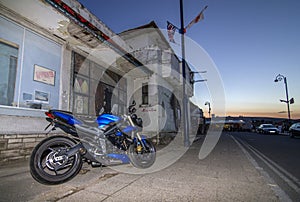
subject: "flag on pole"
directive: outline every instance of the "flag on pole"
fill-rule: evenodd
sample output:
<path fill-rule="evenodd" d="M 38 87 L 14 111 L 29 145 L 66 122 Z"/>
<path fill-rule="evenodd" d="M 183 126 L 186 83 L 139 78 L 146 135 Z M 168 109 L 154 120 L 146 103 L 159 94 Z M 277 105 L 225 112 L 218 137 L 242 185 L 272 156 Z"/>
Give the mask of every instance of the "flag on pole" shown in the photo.
<path fill-rule="evenodd" d="M 204 14 L 203 14 L 205 10 L 206 10 L 208 6 L 205 6 L 199 14 L 186 26 L 185 30 L 188 29 L 194 24 L 204 19 Z"/>
<path fill-rule="evenodd" d="M 167 22 L 167 28 L 169 41 L 173 43 L 176 43 L 174 39 L 174 35 L 177 28 L 178 30 L 178 28 L 168 21 Z"/>

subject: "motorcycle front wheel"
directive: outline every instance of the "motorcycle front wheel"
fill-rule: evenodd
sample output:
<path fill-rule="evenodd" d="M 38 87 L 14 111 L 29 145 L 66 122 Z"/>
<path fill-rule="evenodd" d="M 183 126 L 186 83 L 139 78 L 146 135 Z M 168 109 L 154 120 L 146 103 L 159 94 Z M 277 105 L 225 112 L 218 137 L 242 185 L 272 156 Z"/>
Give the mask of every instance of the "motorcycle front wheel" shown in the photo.
<path fill-rule="evenodd" d="M 65 182 L 71 179 L 76 176 L 81 169 L 82 165 L 82 159 L 80 154 L 78 153 L 72 156 L 67 156 L 66 152 L 71 146 L 77 145 L 75 141 L 69 138 L 62 136 L 54 136 L 45 139 L 36 146 L 33 151 L 30 160 L 30 172 L 33 178 L 39 182 L 43 184 L 51 185 L 60 184 Z"/>
<path fill-rule="evenodd" d="M 137 167 L 138 168 L 143 168 L 143 169 L 151 167 L 154 163 L 156 158 L 156 151 L 155 147 L 151 141 L 144 139 L 142 139 L 144 147 L 140 142 L 136 141 L 132 144 L 130 146 L 128 151 L 128 155 L 133 166 Z"/>

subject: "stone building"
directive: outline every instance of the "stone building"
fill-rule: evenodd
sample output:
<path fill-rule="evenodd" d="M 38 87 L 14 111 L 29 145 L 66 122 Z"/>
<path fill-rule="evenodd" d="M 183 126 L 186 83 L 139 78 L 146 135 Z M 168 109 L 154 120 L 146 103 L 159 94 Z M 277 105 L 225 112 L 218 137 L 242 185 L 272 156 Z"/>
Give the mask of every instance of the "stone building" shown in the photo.
<path fill-rule="evenodd" d="M 47 135 L 44 129 L 47 124 L 44 113 L 49 109 L 55 108 L 70 111 L 85 118 L 94 119 L 102 107 L 109 113 L 113 107 L 117 114 L 126 113 L 128 104 L 135 98 L 137 104 L 138 114 L 143 117 L 145 125 L 144 132 L 153 135 L 164 132 L 172 132 L 180 130 L 182 89 L 181 66 L 179 59 L 174 55 L 168 43 L 163 37 L 153 21 L 143 28 L 155 28 L 150 33 L 141 27 L 126 31 L 118 35 L 113 32 L 102 22 L 76 0 L 26 0 L 20 1 L 0 0 L 0 61 L 0 164 L 28 158 L 33 147 Z M 189 82 L 186 94 L 191 97 L 193 93 L 193 84 Z M 187 72 L 190 71 L 187 65 Z"/>
<path fill-rule="evenodd" d="M 181 123 L 182 101 L 182 71 L 181 62 L 172 49 L 169 43 L 165 38 L 163 31 L 158 28 L 154 21 L 153 21 L 148 24 L 122 32 L 119 35 L 124 41 L 134 49 L 132 53 L 137 59 L 143 63 L 146 68 L 154 72 L 153 74 L 142 77 L 135 78 L 132 82 L 131 85 L 134 90 L 133 99 L 135 99 L 139 106 L 137 111 L 138 115 L 142 117 L 144 122 L 144 132 L 153 135 L 162 135 L 170 133 L 176 134 L 178 131 L 182 131 L 183 124 Z M 186 96 L 189 97 L 193 96 L 193 83 L 191 81 L 190 75 L 191 70 L 187 64 L 186 67 Z M 190 102 L 188 102 L 188 112 L 190 112 Z"/>

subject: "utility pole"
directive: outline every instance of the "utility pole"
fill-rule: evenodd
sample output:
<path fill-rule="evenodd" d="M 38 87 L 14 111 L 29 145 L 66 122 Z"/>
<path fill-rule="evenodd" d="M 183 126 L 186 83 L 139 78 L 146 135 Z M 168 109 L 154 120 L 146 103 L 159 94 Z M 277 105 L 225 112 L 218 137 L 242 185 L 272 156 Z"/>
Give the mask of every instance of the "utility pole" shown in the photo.
<path fill-rule="evenodd" d="M 189 125 L 187 112 L 187 108 L 186 89 L 185 85 L 186 79 L 186 70 L 185 63 L 186 65 L 185 56 L 185 45 L 184 36 L 185 30 L 184 26 L 183 7 L 183 0 L 180 0 L 180 16 L 181 26 L 180 30 L 181 38 L 181 42 L 182 60 L 182 82 L 183 80 L 182 87 L 182 93 L 183 99 L 182 97 L 183 107 L 183 120 L 184 128 L 183 132 L 184 138 L 184 145 L 185 147 L 189 147 L 190 146 L 189 135 Z"/>

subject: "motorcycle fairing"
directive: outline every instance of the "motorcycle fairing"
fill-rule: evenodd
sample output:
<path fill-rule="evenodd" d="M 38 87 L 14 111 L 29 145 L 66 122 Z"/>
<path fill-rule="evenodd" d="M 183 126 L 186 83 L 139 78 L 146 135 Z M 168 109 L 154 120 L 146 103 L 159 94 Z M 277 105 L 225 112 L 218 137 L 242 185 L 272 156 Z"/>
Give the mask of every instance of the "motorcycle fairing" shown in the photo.
<path fill-rule="evenodd" d="M 73 117 L 72 113 L 67 112 L 58 110 L 53 111 L 55 110 L 51 111 L 55 117 L 58 117 L 65 120 L 66 122 L 67 123 L 71 125 L 78 124 L 82 124 L 82 120 L 81 122 L 80 120 L 75 118 L 76 117 Z"/>
<path fill-rule="evenodd" d="M 110 114 L 103 114 L 97 117 L 98 128 L 100 128 L 100 129 L 105 127 L 106 126 L 110 124 L 113 124 L 118 122 L 122 119 L 120 117 Z"/>
<path fill-rule="evenodd" d="M 127 128 L 122 129 L 122 132 L 126 133 L 130 133 L 132 131 L 136 130 L 136 127 L 132 126 L 128 125 L 130 126 L 125 127 Z"/>
<path fill-rule="evenodd" d="M 131 162 L 130 161 L 129 157 L 125 154 L 109 153 L 111 154 L 107 154 L 108 157 L 121 160 L 123 164 L 127 164 Z"/>
<path fill-rule="evenodd" d="M 113 153 L 109 153 L 111 154 L 108 154 L 105 156 L 116 159 L 121 160 L 123 164 L 127 164 L 130 163 L 130 160 L 127 154 Z M 143 143 L 145 143 L 144 141 L 146 140 L 146 136 L 142 135 L 141 134 L 141 139 Z M 139 140 L 136 138 L 134 138 L 134 141 L 136 142 Z"/>

